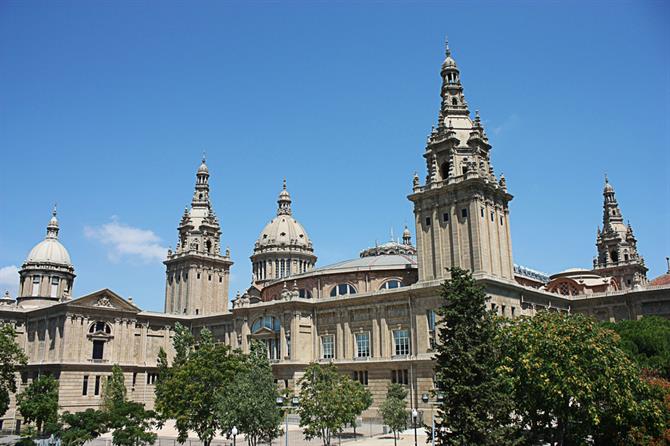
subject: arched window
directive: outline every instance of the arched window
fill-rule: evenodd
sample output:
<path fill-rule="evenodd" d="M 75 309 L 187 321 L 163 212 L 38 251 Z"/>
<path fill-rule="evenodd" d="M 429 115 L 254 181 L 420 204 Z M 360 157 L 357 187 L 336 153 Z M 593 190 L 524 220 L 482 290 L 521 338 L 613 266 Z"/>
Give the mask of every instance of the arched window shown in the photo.
<path fill-rule="evenodd" d="M 339 284 L 332 288 L 330 292 L 330 296 L 332 297 L 352 294 L 356 294 L 356 289 L 351 285 L 347 283 L 342 283 L 344 284 Z"/>
<path fill-rule="evenodd" d="M 280 320 L 273 316 L 262 316 L 254 321 L 252 325 L 252 330 L 251 328 L 252 333 L 256 333 L 262 330 L 262 329 L 266 329 L 275 332 L 279 332 L 280 328 Z"/>
<path fill-rule="evenodd" d="M 312 297 L 312 295 L 310 291 L 306 289 L 302 288 L 304 289 L 299 289 L 298 293 L 300 298 L 311 299 Z"/>
<path fill-rule="evenodd" d="M 457 104 L 458 106 L 458 102 L 456 98 L 452 98 L 452 105 L 456 106 Z"/>
<path fill-rule="evenodd" d="M 211 253 L 212 244 L 210 240 L 207 240 L 206 243 L 206 247 L 207 253 Z"/>
<path fill-rule="evenodd" d="M 440 170 L 441 174 L 441 178 L 444 180 L 448 179 L 449 175 L 449 171 L 450 167 L 449 162 L 444 162 L 441 166 Z"/>
<path fill-rule="evenodd" d="M 92 334 L 98 333 L 111 334 L 111 328 L 108 323 L 101 321 L 97 321 L 91 325 L 89 329 L 89 333 Z"/>
<path fill-rule="evenodd" d="M 391 289 L 402 287 L 402 284 L 400 280 L 396 279 L 392 279 L 383 283 L 381 287 L 380 286 L 380 290 Z"/>
<path fill-rule="evenodd" d="M 611 254 L 611 258 L 614 263 L 618 262 L 618 252 L 616 251 L 612 251 Z"/>

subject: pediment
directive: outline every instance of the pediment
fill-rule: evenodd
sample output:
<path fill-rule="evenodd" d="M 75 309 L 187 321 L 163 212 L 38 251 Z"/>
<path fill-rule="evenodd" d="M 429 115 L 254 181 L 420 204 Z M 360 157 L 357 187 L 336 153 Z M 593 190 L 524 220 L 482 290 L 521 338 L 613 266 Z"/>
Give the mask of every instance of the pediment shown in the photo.
<path fill-rule="evenodd" d="M 102 290 L 98 291 L 71 301 L 66 304 L 68 306 L 84 307 L 122 311 L 127 311 L 137 313 L 141 311 L 140 309 L 133 304 L 107 288 Z"/>

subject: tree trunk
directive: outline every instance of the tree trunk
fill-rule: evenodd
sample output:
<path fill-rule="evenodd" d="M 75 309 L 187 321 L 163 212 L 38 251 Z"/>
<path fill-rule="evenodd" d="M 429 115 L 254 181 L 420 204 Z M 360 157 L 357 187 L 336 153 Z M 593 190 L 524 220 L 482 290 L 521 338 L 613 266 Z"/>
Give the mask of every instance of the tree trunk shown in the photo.
<path fill-rule="evenodd" d="M 397 432 L 393 431 L 394 445 L 395 446 L 397 446 L 397 442 L 396 433 Z"/>

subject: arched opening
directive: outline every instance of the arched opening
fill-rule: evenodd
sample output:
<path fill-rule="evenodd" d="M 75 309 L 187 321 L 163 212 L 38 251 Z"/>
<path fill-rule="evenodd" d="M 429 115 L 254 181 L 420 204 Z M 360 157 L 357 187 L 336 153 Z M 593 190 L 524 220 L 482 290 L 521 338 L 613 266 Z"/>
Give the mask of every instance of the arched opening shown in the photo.
<path fill-rule="evenodd" d="M 456 106 L 457 104 L 458 106 L 458 100 L 456 98 L 452 98 L 452 105 Z"/>
<path fill-rule="evenodd" d="M 211 253 L 212 244 L 210 240 L 207 240 L 206 243 L 206 249 L 207 253 Z"/>
<path fill-rule="evenodd" d="M 441 178 L 444 180 L 448 179 L 449 175 L 450 166 L 449 162 L 444 162 L 441 166 L 440 168 Z"/>
<path fill-rule="evenodd" d="M 618 252 L 616 251 L 612 251 L 611 254 L 611 258 L 614 263 L 618 262 Z"/>

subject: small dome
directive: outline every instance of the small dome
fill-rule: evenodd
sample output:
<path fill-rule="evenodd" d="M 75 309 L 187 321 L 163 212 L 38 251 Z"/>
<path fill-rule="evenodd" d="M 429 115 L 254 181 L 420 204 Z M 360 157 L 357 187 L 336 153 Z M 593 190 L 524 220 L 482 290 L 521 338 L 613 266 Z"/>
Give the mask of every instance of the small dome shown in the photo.
<path fill-rule="evenodd" d="M 203 158 L 202 162 L 198 169 L 198 173 L 208 173 L 208 168 L 205 162 L 205 159 Z"/>
<path fill-rule="evenodd" d="M 448 55 L 444 61 L 442 67 L 445 68 L 457 68 L 456 62 L 455 61 L 451 55 Z"/>
<path fill-rule="evenodd" d="M 26 263 L 47 263 L 60 264 L 70 266 L 72 266 L 71 260 L 67 250 L 56 238 L 47 238 L 36 245 L 30 252 L 26 260 Z"/>
<path fill-rule="evenodd" d="M 312 249 L 312 244 L 303 226 L 289 214 L 280 214 L 269 222 L 262 231 L 257 241 L 257 248 L 289 246 L 297 247 L 310 250 Z"/>

